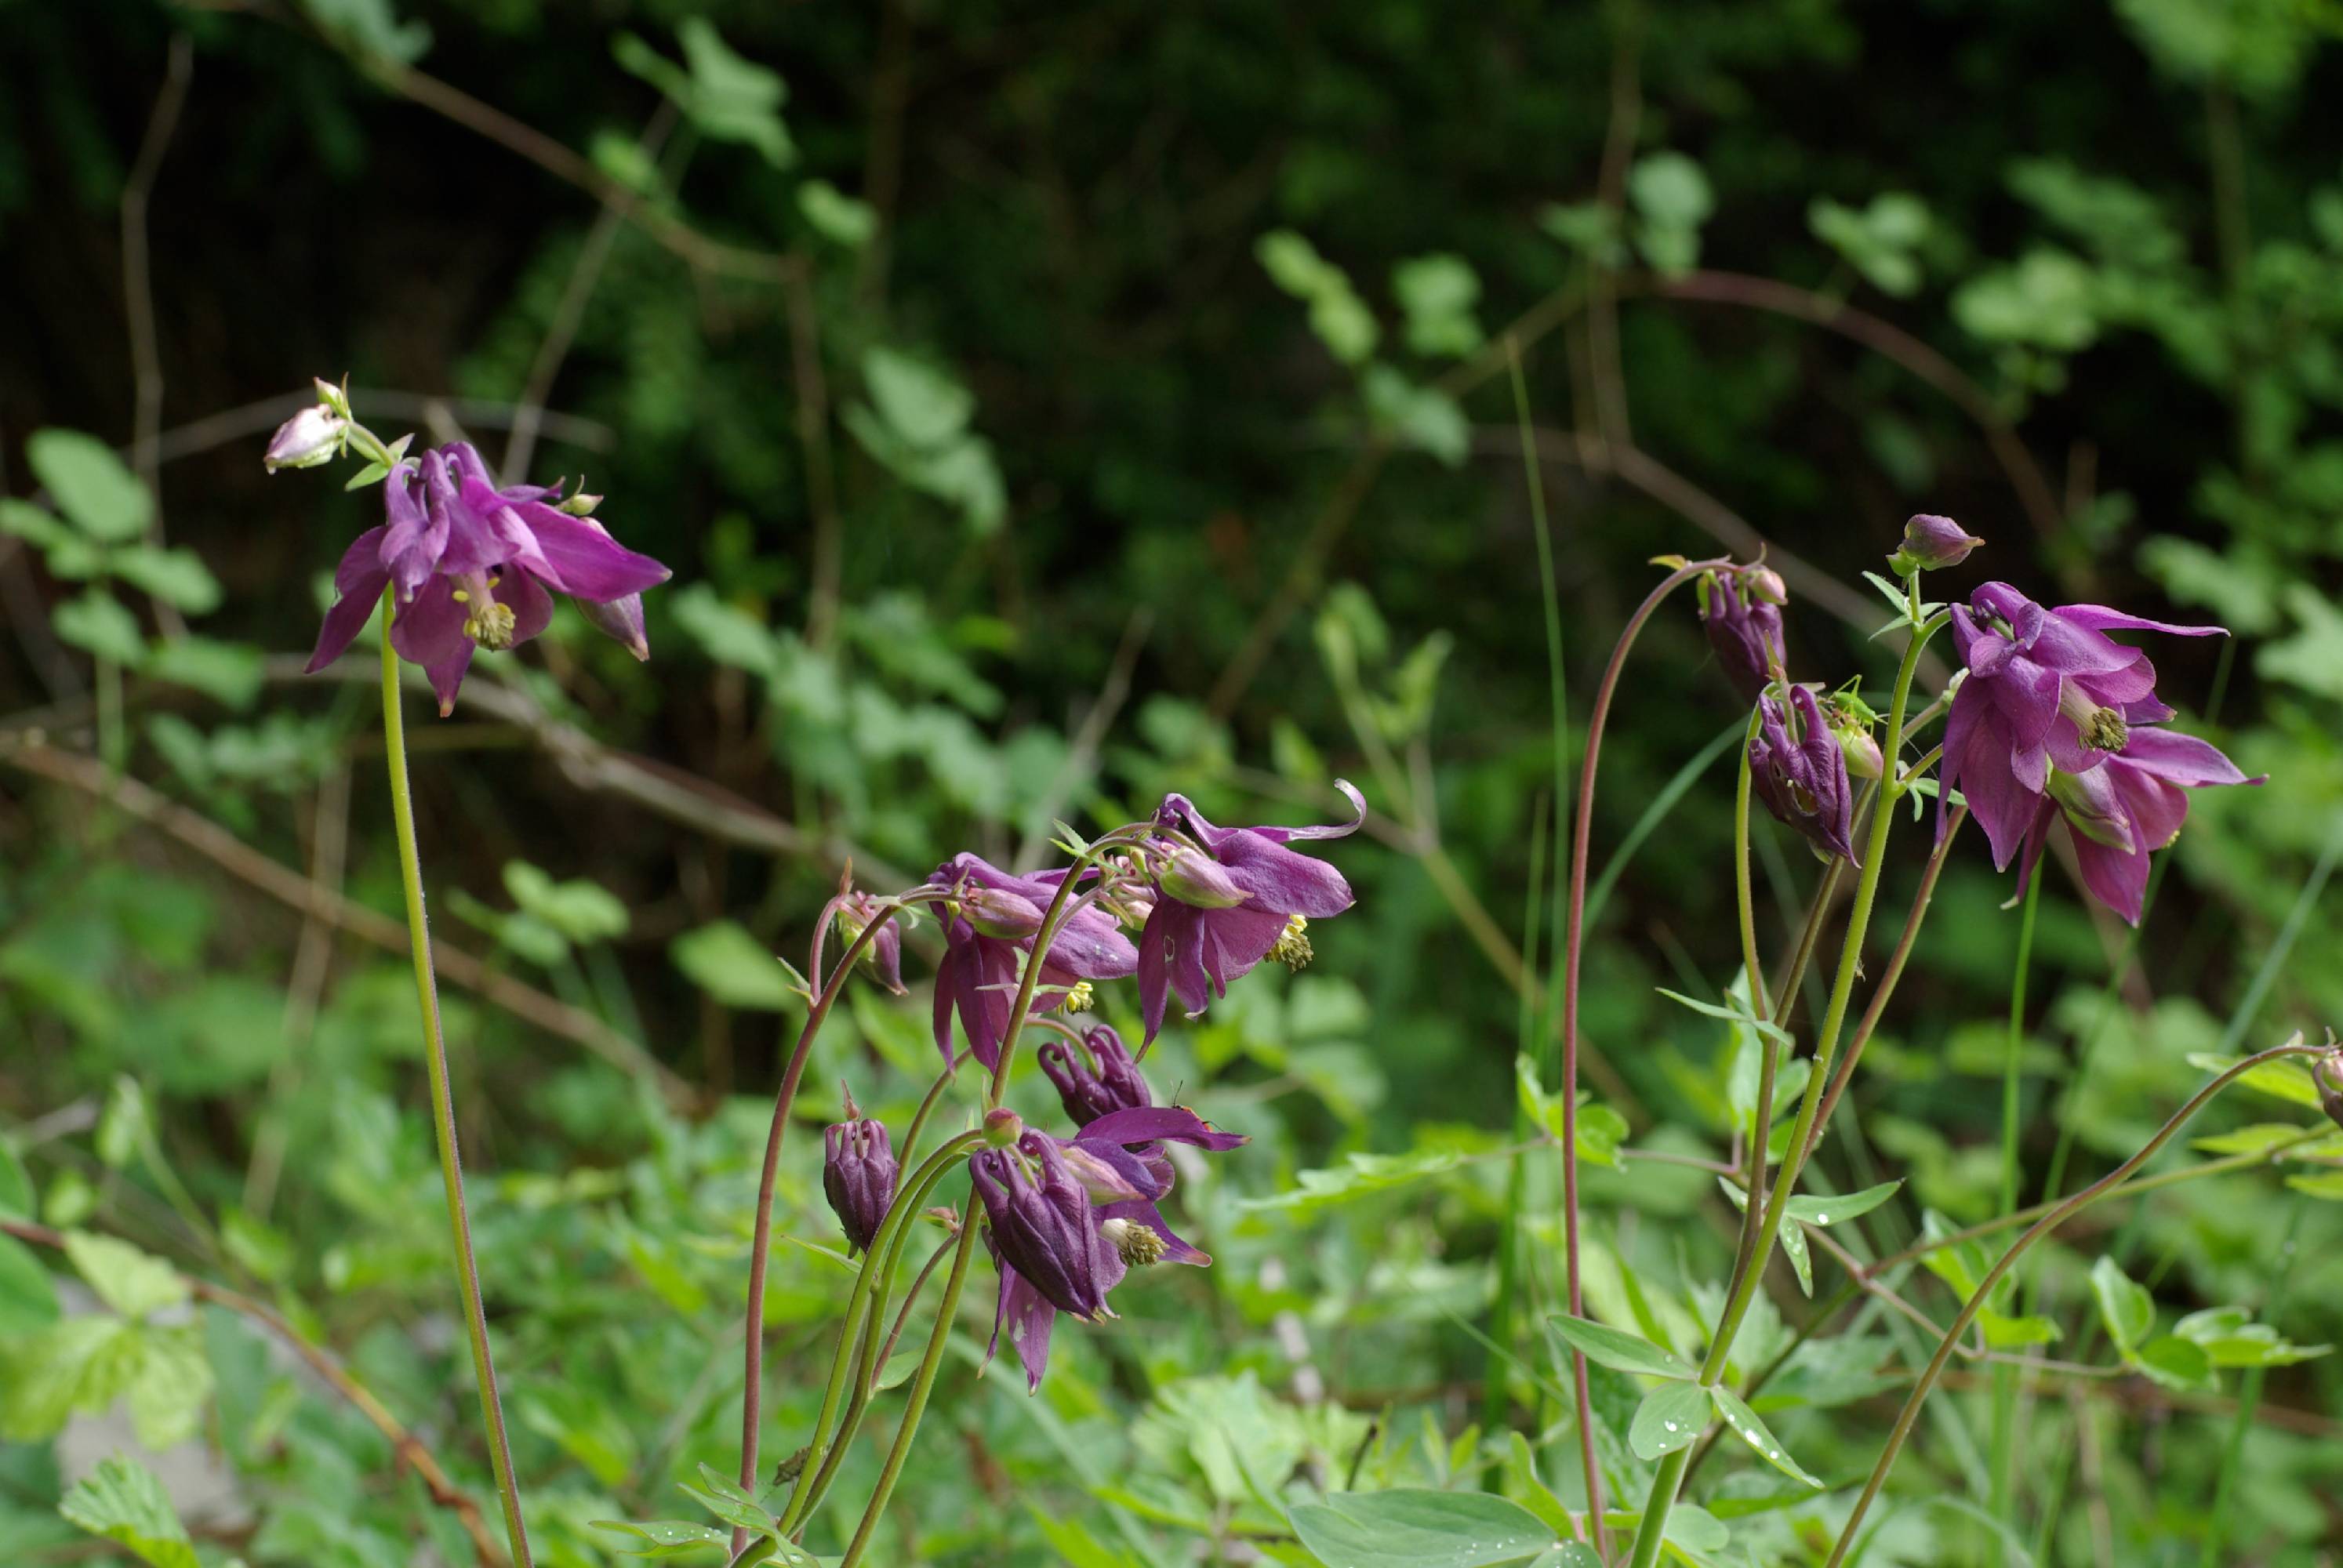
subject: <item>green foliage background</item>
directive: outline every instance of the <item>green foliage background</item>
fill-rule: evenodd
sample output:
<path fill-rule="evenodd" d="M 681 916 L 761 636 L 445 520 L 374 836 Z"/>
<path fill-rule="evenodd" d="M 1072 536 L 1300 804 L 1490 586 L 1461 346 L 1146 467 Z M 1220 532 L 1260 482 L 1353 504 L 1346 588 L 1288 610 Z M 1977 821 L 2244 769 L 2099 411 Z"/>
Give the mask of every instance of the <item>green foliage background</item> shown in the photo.
<path fill-rule="evenodd" d="M 1160 1088 L 1250 1133 L 1242 1153 L 1186 1182 L 1193 1231 L 1218 1257 L 1128 1292 L 1125 1322 L 1062 1334 L 1050 1383 L 978 1379 L 972 1310 L 890 1537 L 890 1562 L 1083 1564 L 1312 1560 L 1288 1511 L 1390 1485 L 1498 1490 L 1551 1521 L 1576 1493 L 1569 1432 L 1538 1325 L 1557 1299 L 1551 1153 L 1503 1156 L 1542 1117 L 1537 983 L 1553 854 L 1553 753 L 1537 554 L 1501 333 L 1517 334 L 1554 531 L 1575 753 L 1594 674 L 1653 578 L 1649 557 L 1770 549 L 1790 581 L 1794 671 L 1876 689 L 1892 668 L 1860 581 L 1905 516 L 1946 511 L 1990 546 L 1946 581 L 2217 620 L 2238 635 L 2154 648 L 2183 719 L 2270 781 L 2200 796 L 2136 950 L 2055 873 L 2044 899 L 2022 1058 L 2021 1193 L 2069 1189 L 2135 1148 L 2203 1077 L 2190 1056 L 2235 1054 L 2343 1017 L 2343 50 L 2315 0 L 1692 5 L 0 4 L 0 1206 L 232 1283 L 332 1348 L 484 1496 L 401 958 L 364 913 L 398 906 L 367 688 L 355 653 L 328 678 L 296 673 L 315 633 L 322 578 L 372 516 L 317 475 L 264 476 L 265 437 L 311 374 L 349 375 L 362 418 L 437 440 L 461 430 L 496 460 L 539 365 L 551 367 L 533 476 L 581 475 L 628 544 L 678 569 L 650 601 L 646 666 L 564 612 L 417 735 L 427 868 L 442 940 L 480 960 L 450 986 L 485 1272 L 543 1560 L 614 1561 L 597 1520 L 682 1517 L 700 1463 L 732 1463 L 739 1293 L 768 1096 L 799 1008 L 766 954 L 802 962 L 810 923 L 849 859 L 866 886 L 902 885 L 954 850 L 1038 854 L 1051 819 L 1092 829 L 1143 812 L 1168 788 L 1221 820 L 1329 819 L 1358 781 L 1375 830 L 1331 848 L 1359 907 L 1313 932 L 1315 964 L 1251 979 L 1149 1071 Z M 2343 1336 L 2322 1146 L 2092 1212 L 2028 1269 L 2009 1316 L 2055 1324 L 2043 1379 L 1996 1450 L 1982 1369 L 1923 1426 L 1867 1563 L 2330 1560 L 2336 1374 L 2320 1362 L 2142 1371 L 2137 1305 L 2106 1268 L 2152 1285 L 2154 1320 L 2237 1304 L 2300 1345 Z M 370 1425 L 220 1305 L 124 1284 L 145 1261 L 72 1257 L 96 1314 L 58 1317 L 54 1256 L 0 1250 L 0 1558 L 74 1561 L 90 1538 L 57 1513 L 71 1412 L 127 1411 L 154 1447 L 196 1439 L 224 1456 L 232 1502 L 188 1519 L 196 1560 L 406 1564 L 472 1549 Z M 2016 920 L 1979 844 L 1961 851 L 1817 1180 L 1892 1201 L 1841 1233 L 1859 1256 L 2001 1211 L 2001 1081 Z M 1586 960 L 1593 1085 L 1635 1149 L 1720 1154 L 1735 1115 L 1727 1031 L 1656 995 L 1715 996 L 1735 961 L 1728 749 L 1623 862 Z M 1759 1412 L 1839 1492 L 1815 1502 L 1749 1456 L 1719 1454 L 1677 1545 L 1701 1563 L 1817 1562 L 1926 1349 L 1876 1306 L 1832 1320 Z M 784 1171 L 769 1452 L 809 1421 L 846 1278 L 819 1199 L 816 1123 L 841 1079 L 900 1120 L 931 1072 L 923 1003 L 861 995 L 831 1024 Z M 1590 1181 L 1594 1310 L 1695 1350 L 1729 1258 L 1733 1214 L 1707 1176 L 1647 1160 Z M 1680 603 L 1641 642 L 1604 751 L 1591 871 L 1737 715 Z M 124 202 L 147 190 L 159 549 L 139 492 L 136 290 L 126 296 Z M 1799 841 L 1760 823 L 1769 951 L 1793 935 L 1811 877 Z M 2252 1150 L 2294 1103 L 2226 1101 L 2159 1171 Z M 162 1531 L 136 1475 L 101 1470 L 71 1518 Z M 1745 1371 L 1813 1312 L 1785 1271 L 1745 1342 Z M 1510 1215 L 1527 1311 L 1493 1358 L 1485 1334 Z M 285 871 L 339 887 L 360 917 L 334 923 L 287 906 Z M 1906 829 L 1886 872 L 1891 931 L 1922 859 Z M 185 106 L 140 160 L 176 45 Z M 1904 1291 L 1949 1318 L 1962 1274 Z M 105 804 L 110 749 L 147 792 Z M 878 1467 L 860 1453 L 840 1485 L 858 1500 Z"/>

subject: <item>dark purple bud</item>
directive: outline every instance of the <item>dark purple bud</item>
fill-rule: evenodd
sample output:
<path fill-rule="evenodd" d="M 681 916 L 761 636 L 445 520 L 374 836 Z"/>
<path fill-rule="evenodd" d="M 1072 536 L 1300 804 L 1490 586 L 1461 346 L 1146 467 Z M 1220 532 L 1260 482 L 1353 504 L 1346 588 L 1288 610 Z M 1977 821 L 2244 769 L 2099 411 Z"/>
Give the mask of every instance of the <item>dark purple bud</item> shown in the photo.
<path fill-rule="evenodd" d="M 1195 908 L 1212 910 L 1231 909 L 1246 901 L 1250 895 L 1219 862 L 1180 844 L 1167 845 L 1158 863 L 1157 883 L 1163 894 Z"/>
<path fill-rule="evenodd" d="M 1763 568 L 1724 572 L 1704 579 L 1704 630 L 1728 682 L 1745 702 L 1754 702 L 1781 675 L 1785 666 L 1783 622 L 1779 603 L 1764 596 L 1780 588 L 1779 577 Z M 1751 581 L 1759 570 L 1772 582 L 1763 584 Z"/>
<path fill-rule="evenodd" d="M 2343 1049 L 2330 1046 L 2330 1050 L 2313 1063 L 2313 1077 L 2318 1090 L 2322 1109 L 2338 1127 L 2343 1127 Z"/>
<path fill-rule="evenodd" d="M 987 937 L 1011 940 L 1022 940 L 1038 935 L 1045 918 L 1042 908 L 1021 895 L 1002 890 L 970 884 L 957 896 L 961 914 L 977 932 Z"/>
<path fill-rule="evenodd" d="M 1061 1040 L 1048 1040 L 1036 1051 L 1042 1070 L 1055 1087 L 1067 1115 L 1079 1129 L 1111 1112 L 1152 1105 L 1152 1095 L 1134 1060 L 1113 1029 L 1102 1025 L 1090 1030 L 1083 1039 L 1091 1060 Z"/>
<path fill-rule="evenodd" d="M 1122 1267 L 1118 1249 L 1100 1236 L 1091 1200 L 1070 1169 L 1055 1141 L 1029 1131 L 1013 1149 L 987 1149 L 970 1156 L 971 1178 L 986 1211 L 992 1244 L 1001 1262 L 1017 1274 L 1052 1306 L 1088 1321 L 1108 1314 L 1106 1293 L 1120 1279 Z"/>
<path fill-rule="evenodd" d="M 1852 795 L 1845 755 L 1825 724 L 1814 691 L 1803 686 L 1789 689 L 1789 705 L 1798 721 L 1800 735 L 1794 739 L 1784 706 L 1769 695 L 1760 699 L 1760 733 L 1748 748 L 1753 788 L 1777 819 L 1806 837 L 1821 852 L 1858 863 L 1851 839 Z"/>
<path fill-rule="evenodd" d="M 1960 565 L 1975 548 L 1984 544 L 1982 539 L 1966 534 L 1966 530 L 1947 516 L 1922 514 L 1908 518 L 1900 548 L 1889 558 L 1891 568 L 1898 576 L 1907 577 L 1917 571 L 1943 569 Z"/>
<path fill-rule="evenodd" d="M 859 1116 L 850 1091 L 847 1097 L 847 1120 L 826 1128 L 823 1186 L 828 1201 L 841 1223 L 852 1251 L 868 1251 L 894 1200 L 900 1172 L 885 1127 L 875 1120 Z"/>

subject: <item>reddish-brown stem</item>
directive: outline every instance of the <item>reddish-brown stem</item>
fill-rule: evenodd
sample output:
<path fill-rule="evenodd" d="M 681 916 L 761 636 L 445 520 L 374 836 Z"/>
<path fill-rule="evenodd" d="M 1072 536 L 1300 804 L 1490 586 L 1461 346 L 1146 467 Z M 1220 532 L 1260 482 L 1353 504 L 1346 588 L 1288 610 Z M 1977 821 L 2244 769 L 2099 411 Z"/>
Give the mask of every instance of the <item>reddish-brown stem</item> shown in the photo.
<path fill-rule="evenodd" d="M 1603 732 L 1626 657 L 1644 624 L 1673 590 L 1703 573 L 1730 565 L 1722 558 L 1682 566 L 1654 588 L 1631 617 L 1611 655 L 1591 709 L 1575 807 L 1569 874 L 1561 1017 L 1563 1128 L 1561 1135 L 1564 1185 L 1566 1290 L 1571 1315 L 1584 1316 L 1577 1159 L 1576 1154 L 1579 988 L 1593 808 Z M 1604 1551 L 1602 1479 L 1594 1447 L 1588 1379 L 1584 1356 L 1574 1350 L 1572 1354 L 1574 1402 L 1591 1525 L 1598 1554 Z"/>
<path fill-rule="evenodd" d="M 897 901 L 879 910 L 848 946 L 830 977 L 810 1001 L 807 1019 L 778 1088 L 764 1155 L 753 1228 L 745 1331 L 745 1377 L 739 1483 L 745 1490 L 755 1487 L 758 1473 L 765 1292 L 771 1242 L 771 1219 L 780 1156 L 798 1087 L 813 1041 L 864 950 L 904 906 Z M 730 1550 L 736 1557 L 747 1542 L 747 1531 L 736 1526 Z M 830 912 L 826 908 L 822 925 L 827 926 Z"/>

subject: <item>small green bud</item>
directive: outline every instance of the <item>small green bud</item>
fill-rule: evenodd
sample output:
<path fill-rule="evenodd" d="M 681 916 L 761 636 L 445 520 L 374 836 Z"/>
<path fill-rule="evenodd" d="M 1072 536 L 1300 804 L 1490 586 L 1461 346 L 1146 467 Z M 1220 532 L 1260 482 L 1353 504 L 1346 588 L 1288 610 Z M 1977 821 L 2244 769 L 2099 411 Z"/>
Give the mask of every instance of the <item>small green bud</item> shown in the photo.
<path fill-rule="evenodd" d="M 1013 1111 L 1004 1107 L 988 1111 L 982 1124 L 982 1136 L 987 1148 L 1006 1149 L 1015 1145 L 1025 1131 L 1021 1119 Z"/>

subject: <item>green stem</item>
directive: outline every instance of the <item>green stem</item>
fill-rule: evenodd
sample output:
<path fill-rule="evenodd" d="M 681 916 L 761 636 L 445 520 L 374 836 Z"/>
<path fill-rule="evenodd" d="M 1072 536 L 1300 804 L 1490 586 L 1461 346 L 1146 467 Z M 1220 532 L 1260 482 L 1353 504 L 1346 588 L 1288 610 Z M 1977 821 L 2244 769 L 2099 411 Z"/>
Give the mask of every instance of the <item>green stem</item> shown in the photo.
<path fill-rule="evenodd" d="M 1925 1402 L 1962 1340 L 2003 1279 L 2032 1245 L 2084 1207 L 2115 1189 L 2149 1160 L 2224 1088 L 2256 1067 L 2291 1056 L 2317 1056 L 2326 1048 L 2290 1043 L 2262 1051 L 2230 1067 L 2199 1090 L 2138 1151 L 2102 1178 L 2051 1209 L 2034 1223 L 1987 1271 L 1953 1322 L 1900 1411 L 1886 1444 L 1835 1545 L 1825 1568 L 1842 1568 L 1864 1518 L 1882 1489 Z"/>
<path fill-rule="evenodd" d="M 382 702 L 387 769 L 426 1060 L 442 1178 L 456 1261 L 457 1280 L 466 1319 L 489 1454 L 515 1568 L 529 1568 L 532 1561 L 519 1503 L 488 1331 L 463 1186 L 456 1121 L 428 933 L 404 738 L 398 657 L 391 640 L 394 609 L 387 593 L 381 618 Z"/>
<path fill-rule="evenodd" d="M 2016 1208 L 2020 1176 L 2020 1073 L 2028 974 L 2040 890 L 2045 879 L 2037 867 L 2025 895 L 2012 989 L 2002 1088 L 2002 1179 L 1999 1208 L 2006 1213 Z M 1993 1385 L 1990 1473 L 1992 1517 L 2009 1523 L 2016 1489 L 2016 1368 L 2006 1363 L 1995 1368 Z M 1995 1563 L 2005 1560 L 2001 1539 L 1996 1532 L 1987 1547 Z"/>
<path fill-rule="evenodd" d="M 954 1164 L 984 1141 L 981 1131 L 970 1131 L 945 1142 L 902 1185 L 865 1255 L 842 1319 L 831 1368 L 805 1462 L 780 1521 L 785 1531 L 801 1520 L 809 1507 L 810 1492 L 830 1448 L 831 1421 L 838 1413 L 850 1368 L 875 1352 L 886 1292 L 907 1234 L 927 1196 Z M 868 1386 L 867 1369 L 857 1386 Z M 857 1347 L 867 1352 L 858 1358 Z"/>
<path fill-rule="evenodd" d="M 839 1568 L 855 1568 L 864 1555 L 900 1473 L 934 1383 L 967 1274 L 977 1232 L 979 1197 L 971 1191 L 963 1214 L 961 1235 L 939 1308 L 937 1322 L 914 1380 L 904 1415 L 866 1510 Z"/>
<path fill-rule="evenodd" d="M 1757 739 L 1764 709 L 1753 704 L 1739 759 L 1735 793 L 1734 863 L 1737 917 L 1751 1016 L 1763 1019 L 1770 1013 L 1756 940 L 1750 855 L 1750 814 L 1753 783 L 1750 748 Z M 1760 1079 L 1748 1138 L 1746 1166 L 1743 1178 L 1743 1192 L 1753 1195 L 1763 1188 L 1767 1166 L 1766 1155 L 1780 1055 L 1778 1039 L 1767 1030 L 1753 1029 L 1748 1031 L 1761 1053 Z M 1755 1249 L 1760 1206 L 1754 1201 L 1745 1203 L 1735 1257 L 1735 1273 L 1745 1268 Z"/>
<path fill-rule="evenodd" d="M 1798 1117 L 1756 1234 L 1756 1245 L 1734 1283 L 1700 1372 L 1701 1385 L 1713 1388 L 1722 1381 L 1737 1334 L 1761 1283 L 1785 1210 L 1814 1141 L 1820 1104 L 1845 1019 L 1881 873 L 1899 791 L 1884 787 L 1872 816 L 1870 832 L 1841 952 L 1841 958 Z M 1679 1449 L 1664 1460 L 1654 1478 L 1634 1544 L 1630 1568 L 1653 1568 L 1659 1559 L 1666 1524 L 1689 1460 L 1689 1449 Z M 1908 640 L 1896 682 L 1882 752 L 1892 769 L 1899 757 L 1913 678 L 1926 644 L 1949 618 L 1942 613 L 1916 628 Z"/>

